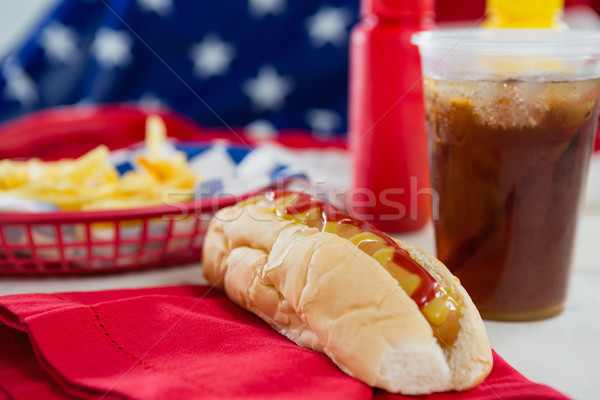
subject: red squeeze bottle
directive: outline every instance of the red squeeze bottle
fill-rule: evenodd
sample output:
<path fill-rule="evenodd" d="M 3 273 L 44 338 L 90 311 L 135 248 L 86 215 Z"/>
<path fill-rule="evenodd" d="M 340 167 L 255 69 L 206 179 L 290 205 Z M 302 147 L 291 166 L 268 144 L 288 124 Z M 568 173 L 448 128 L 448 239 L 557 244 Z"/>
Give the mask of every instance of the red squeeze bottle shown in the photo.
<path fill-rule="evenodd" d="M 431 218 L 431 203 L 435 196 L 430 187 L 424 104 L 422 90 L 420 58 L 417 47 L 410 43 L 412 34 L 433 27 L 433 0 L 361 0 L 361 20 L 352 30 L 350 42 L 349 117 L 349 148 L 353 158 L 353 188 L 348 199 L 349 212 L 371 223 L 381 230 L 396 232 L 416 230 L 424 226 Z"/>

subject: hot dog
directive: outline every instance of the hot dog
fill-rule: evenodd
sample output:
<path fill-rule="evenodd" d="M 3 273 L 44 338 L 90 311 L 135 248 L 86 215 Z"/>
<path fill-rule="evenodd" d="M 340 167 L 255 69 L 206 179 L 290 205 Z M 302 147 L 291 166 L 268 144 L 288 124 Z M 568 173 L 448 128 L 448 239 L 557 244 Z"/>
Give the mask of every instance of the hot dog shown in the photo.
<path fill-rule="evenodd" d="M 484 325 L 469 296 L 443 264 L 425 251 L 392 238 L 368 224 L 306 194 L 278 191 L 265 193 L 219 211 L 210 222 L 204 245 L 202 265 L 204 274 L 209 282 L 225 291 L 231 300 L 262 318 L 279 332 L 301 346 L 325 353 L 345 372 L 368 384 L 394 393 L 421 394 L 452 390 L 466 390 L 479 384 L 491 371 L 492 355 Z"/>

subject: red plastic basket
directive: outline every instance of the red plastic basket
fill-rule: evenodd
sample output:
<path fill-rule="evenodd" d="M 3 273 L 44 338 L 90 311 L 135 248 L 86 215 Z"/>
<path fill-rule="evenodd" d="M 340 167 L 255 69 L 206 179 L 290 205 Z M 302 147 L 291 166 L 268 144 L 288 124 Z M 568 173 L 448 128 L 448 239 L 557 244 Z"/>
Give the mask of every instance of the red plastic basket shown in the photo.
<path fill-rule="evenodd" d="M 85 212 L 19 213 L 1 215 L 0 230 L 0 275 L 75 274 L 122 271 L 172 265 L 199 261 L 204 237 L 209 220 L 217 209 L 232 204 L 235 200 L 225 199 L 207 199 L 201 202 L 182 204 L 178 207 L 165 206 L 137 209 Z"/>
<path fill-rule="evenodd" d="M 216 207 L 226 206 L 228 202 L 209 199 L 205 202 L 185 204 L 178 208 L 163 206 L 135 209 L 88 212 L 0 213 L 0 275 L 33 275 L 76 274 L 121 271 L 186 263 L 200 260 L 202 242 L 209 219 Z M 38 157 L 48 159 L 78 156 L 103 143 L 113 149 L 123 147 L 143 140 L 145 121 L 149 112 L 130 106 L 108 106 L 104 107 L 64 107 L 37 112 L 4 124 L 0 129 L 0 158 Z M 193 122 L 169 110 L 163 110 L 159 113 L 165 122 L 170 136 L 182 139 L 208 140 Z"/>

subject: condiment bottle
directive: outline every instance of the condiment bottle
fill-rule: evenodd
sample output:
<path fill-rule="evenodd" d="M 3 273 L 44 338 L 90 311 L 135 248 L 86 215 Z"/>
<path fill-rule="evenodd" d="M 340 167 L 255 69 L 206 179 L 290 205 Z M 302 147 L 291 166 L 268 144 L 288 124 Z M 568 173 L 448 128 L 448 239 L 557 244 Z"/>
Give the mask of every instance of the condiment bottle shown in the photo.
<path fill-rule="evenodd" d="M 422 94 L 421 70 L 418 49 L 410 41 L 413 33 L 433 27 L 434 0 L 361 0 L 361 20 L 352 30 L 350 42 L 349 121 L 349 148 L 353 158 L 353 189 L 348 198 L 349 211 L 375 225 L 378 229 L 395 232 L 416 230 L 424 226 L 431 218 L 431 200 L 436 198 L 430 187 L 424 104 Z"/>
<path fill-rule="evenodd" d="M 481 27 L 492 28 L 543 28 L 566 29 L 567 27 L 562 18 L 563 16 L 564 0 L 486 0 L 486 19 Z"/>

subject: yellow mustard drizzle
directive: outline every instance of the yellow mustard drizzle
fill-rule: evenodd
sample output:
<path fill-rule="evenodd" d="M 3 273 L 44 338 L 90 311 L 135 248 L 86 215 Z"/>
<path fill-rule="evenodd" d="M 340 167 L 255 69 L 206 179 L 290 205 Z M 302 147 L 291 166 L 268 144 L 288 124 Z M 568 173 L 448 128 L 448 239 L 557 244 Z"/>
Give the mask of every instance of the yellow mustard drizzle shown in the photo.
<path fill-rule="evenodd" d="M 377 261 L 381 265 L 396 279 L 404 291 L 411 297 L 421 284 L 421 278 L 397 264 L 394 260 L 395 248 L 389 245 L 390 241 L 395 242 L 390 237 L 383 237 L 370 230 L 363 230 L 358 226 L 336 220 L 324 220 L 322 209 L 317 206 L 308 208 L 299 212 L 288 212 L 289 207 L 293 206 L 300 197 L 301 193 L 287 193 L 280 195 L 271 192 L 250 198 L 237 204 L 240 208 L 250 204 L 257 204 L 272 213 L 289 220 L 319 229 L 321 231 L 335 234 L 348 240 Z M 435 296 L 424 303 L 420 310 L 431 326 L 440 344 L 445 347 L 451 347 L 457 337 L 459 328 L 460 306 L 452 289 L 437 285 Z"/>

